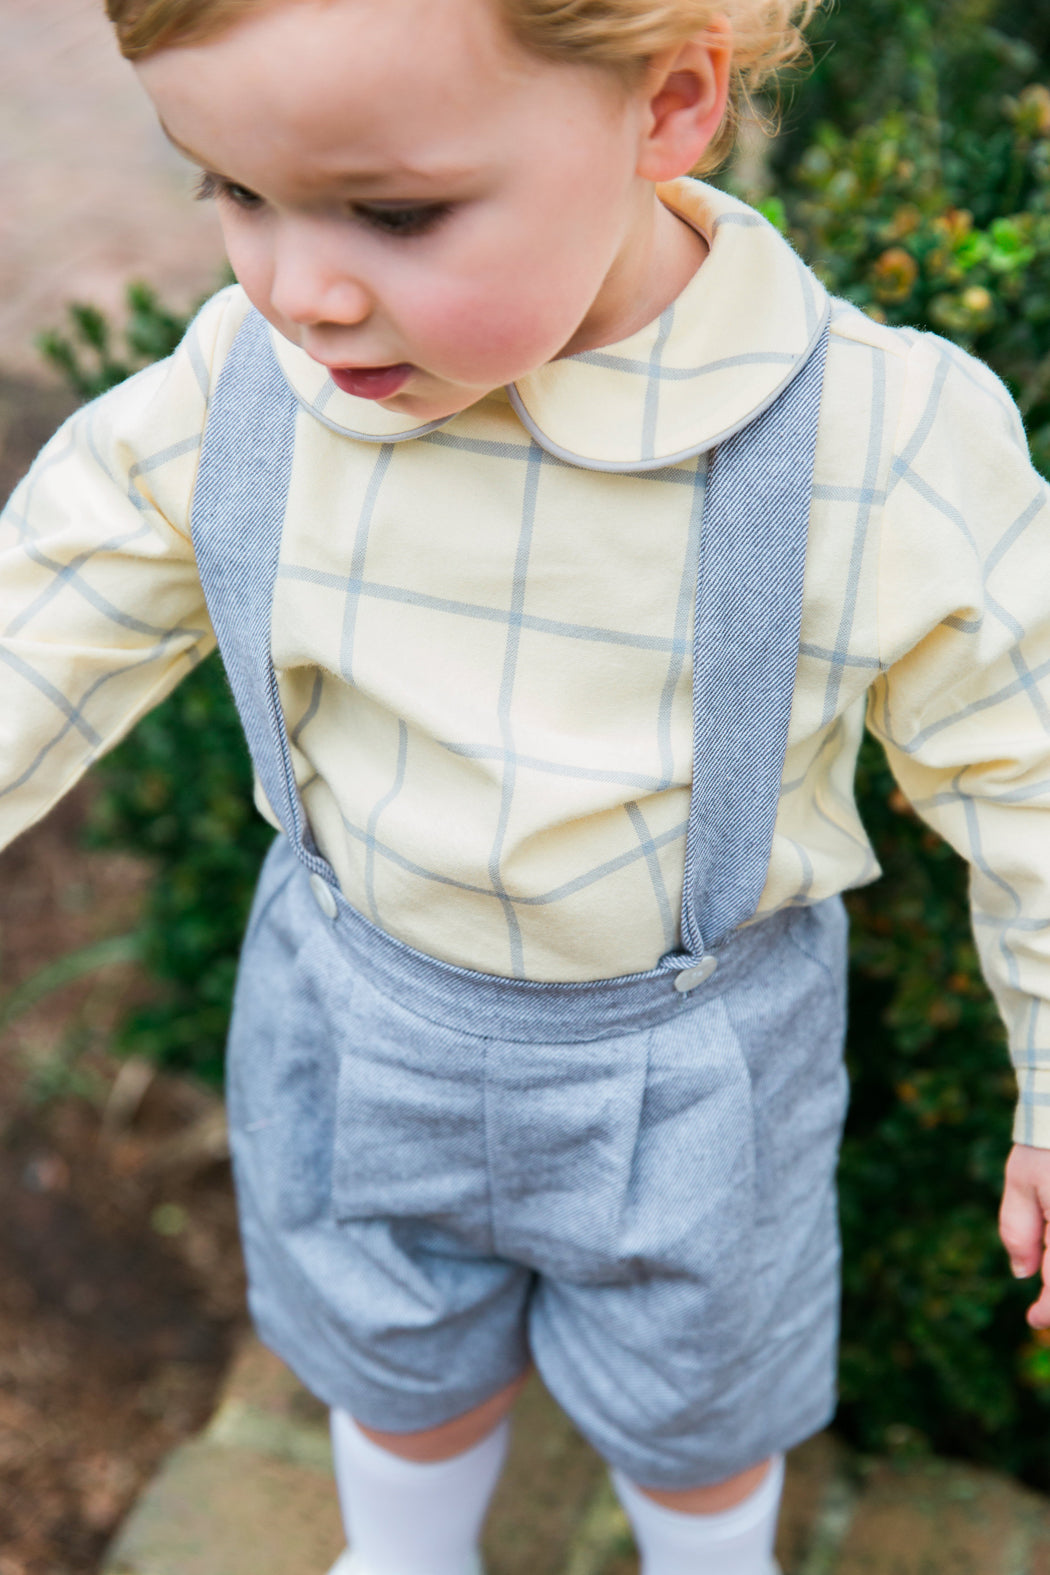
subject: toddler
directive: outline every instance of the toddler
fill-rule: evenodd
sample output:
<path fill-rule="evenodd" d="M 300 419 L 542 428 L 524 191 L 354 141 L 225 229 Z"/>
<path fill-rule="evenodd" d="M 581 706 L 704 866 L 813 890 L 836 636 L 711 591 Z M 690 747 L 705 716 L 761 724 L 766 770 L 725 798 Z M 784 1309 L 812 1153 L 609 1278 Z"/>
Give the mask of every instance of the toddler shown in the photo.
<path fill-rule="evenodd" d="M 506 1444 L 509 1409 L 530 1365 L 608 1462 L 649 1575 L 769 1575 L 785 1452 L 833 1415 L 838 1289 L 834 1172 L 844 1110 L 844 890 L 877 875 L 850 785 L 865 714 L 911 803 L 972 862 L 976 939 L 1011 1036 L 1021 1096 L 1001 1223 L 1015 1273 L 1038 1270 L 1050 1195 L 1050 593 L 1050 511 L 1010 398 L 989 371 L 937 337 L 881 327 L 826 291 L 761 216 L 689 175 L 725 156 L 743 96 L 799 51 L 809 4 L 755 0 L 108 0 L 108 11 L 171 140 L 201 168 L 201 196 L 215 198 L 237 283 L 207 303 L 176 354 L 81 411 L 51 442 L 12 499 L 0 526 L 0 843 L 35 820 L 217 642 L 253 753 L 259 806 L 280 832 L 264 868 L 243 953 L 230 1042 L 229 1111 L 252 1312 L 263 1337 L 329 1405 L 348 1540 L 339 1575 L 468 1575 Z M 1028 1318 L 1050 1327 L 1046 1288 Z"/>

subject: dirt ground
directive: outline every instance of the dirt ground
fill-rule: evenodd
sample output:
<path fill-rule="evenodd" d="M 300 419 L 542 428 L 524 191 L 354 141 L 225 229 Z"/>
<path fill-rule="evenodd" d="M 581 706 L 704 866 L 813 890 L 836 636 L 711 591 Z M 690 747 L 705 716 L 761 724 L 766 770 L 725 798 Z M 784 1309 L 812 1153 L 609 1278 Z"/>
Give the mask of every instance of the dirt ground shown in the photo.
<path fill-rule="evenodd" d="M 234 1336 L 244 1323 L 243 1286 L 228 1168 L 221 1159 L 221 1111 L 213 1095 L 117 1061 L 107 1052 L 113 1024 L 144 982 L 128 964 L 100 969 L 13 1015 L 14 991 L 58 958 L 131 930 L 147 872 L 128 860 L 81 850 L 77 835 L 87 799 L 83 790 L 0 857 L 0 1575 L 76 1575 L 96 1569 L 109 1536 L 164 1452 L 206 1418 Z M 38 331 L 61 323 L 68 300 L 87 300 L 119 315 L 127 280 L 147 278 L 174 307 L 186 307 L 218 282 L 221 254 L 214 215 L 188 199 L 191 177 L 163 138 L 129 67 L 119 59 L 100 0 L 0 0 L 0 501 L 73 403 L 34 348 Z"/>
<path fill-rule="evenodd" d="M 150 986 L 130 963 L 110 963 L 27 1004 L 25 984 L 58 959 L 132 930 L 149 871 L 130 858 L 83 850 L 78 837 L 91 788 L 88 783 L 0 856 L 0 1575 L 86 1575 L 95 1569 L 116 1526 L 166 1451 L 206 1421 L 235 1338 L 245 1326 L 243 1280 L 220 1102 L 214 1093 L 112 1057 L 108 1048 L 119 1015 Z M 0 380 L 0 497 L 68 403 L 54 391 Z"/>
<path fill-rule="evenodd" d="M 244 1326 L 243 1282 L 228 1166 L 222 1159 L 222 1112 L 215 1095 L 106 1053 L 113 1022 L 143 983 L 128 964 L 111 966 L 54 993 L 8 1026 L 0 1044 L 0 1575 L 82 1575 L 95 1570 L 111 1534 L 165 1452 L 206 1421 L 234 1339 Z M 125 859 L 81 851 L 76 836 L 85 800 L 82 792 L 0 858 L 0 1010 L 18 984 L 52 959 L 101 937 L 127 931 L 145 875 Z"/>

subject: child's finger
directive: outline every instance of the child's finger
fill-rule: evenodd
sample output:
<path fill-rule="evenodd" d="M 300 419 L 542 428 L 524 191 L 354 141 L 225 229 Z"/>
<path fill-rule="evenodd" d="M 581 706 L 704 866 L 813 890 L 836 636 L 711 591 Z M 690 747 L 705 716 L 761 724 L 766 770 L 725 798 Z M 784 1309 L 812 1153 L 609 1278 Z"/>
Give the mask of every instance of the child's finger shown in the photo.
<path fill-rule="evenodd" d="M 1042 1263 L 1045 1223 L 1043 1209 L 1036 1194 L 1032 1188 L 1014 1183 L 1008 1179 L 1004 1188 L 999 1217 L 999 1230 L 1001 1239 L 1009 1257 L 1012 1272 L 1017 1278 L 1027 1277 L 1035 1273 Z"/>
<path fill-rule="evenodd" d="M 1026 1318 L 1032 1328 L 1050 1328 L 1050 1245 L 1044 1249 L 1042 1260 L 1042 1286 L 1038 1300 L 1027 1310 Z M 1046 1234 L 1050 1235 L 1050 1225 L 1046 1229 Z"/>

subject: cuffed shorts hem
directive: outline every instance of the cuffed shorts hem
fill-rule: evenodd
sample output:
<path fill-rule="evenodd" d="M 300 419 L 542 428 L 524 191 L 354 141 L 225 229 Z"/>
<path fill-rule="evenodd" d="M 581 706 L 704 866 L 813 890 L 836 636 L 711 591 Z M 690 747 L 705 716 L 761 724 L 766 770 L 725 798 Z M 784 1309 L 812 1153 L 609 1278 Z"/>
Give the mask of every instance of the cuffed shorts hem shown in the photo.
<path fill-rule="evenodd" d="M 374 1352 L 364 1352 L 306 1283 L 293 1284 L 287 1263 L 282 1263 L 279 1283 L 268 1268 L 267 1234 L 242 1221 L 243 1242 L 249 1265 L 249 1309 L 258 1338 L 291 1369 L 307 1389 L 330 1408 L 347 1411 L 363 1425 L 382 1431 L 410 1433 L 440 1426 L 483 1403 L 517 1379 L 530 1366 L 531 1356 L 521 1326 L 518 1295 L 513 1298 L 513 1308 L 489 1327 L 489 1338 L 479 1339 L 473 1328 L 464 1331 L 463 1346 L 471 1352 L 469 1379 L 450 1362 L 423 1371 L 397 1360 L 375 1374 L 364 1369 L 377 1366 Z M 267 1291 L 275 1282 L 282 1286 L 281 1296 L 273 1297 Z"/>
<path fill-rule="evenodd" d="M 587 1365 L 536 1318 L 532 1324 L 532 1350 L 538 1370 L 551 1394 L 599 1455 L 641 1487 L 677 1491 L 720 1483 L 776 1453 L 786 1451 L 825 1427 L 836 1413 L 839 1287 L 837 1255 L 825 1266 L 823 1287 L 815 1287 L 811 1309 L 791 1336 L 752 1349 L 720 1369 L 696 1370 L 694 1385 L 683 1371 L 681 1392 L 674 1394 L 657 1381 L 647 1391 L 645 1363 L 624 1371 L 623 1386 L 595 1385 L 596 1364 Z"/>

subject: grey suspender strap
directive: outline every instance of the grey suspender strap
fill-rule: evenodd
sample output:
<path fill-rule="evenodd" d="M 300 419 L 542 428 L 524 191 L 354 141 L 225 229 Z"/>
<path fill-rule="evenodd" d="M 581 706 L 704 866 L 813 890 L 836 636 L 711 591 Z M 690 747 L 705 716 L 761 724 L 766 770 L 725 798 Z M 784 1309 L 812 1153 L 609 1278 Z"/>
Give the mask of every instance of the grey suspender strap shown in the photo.
<path fill-rule="evenodd" d="M 662 959 L 664 968 L 682 969 L 719 944 L 755 912 L 768 870 L 795 681 L 816 435 L 827 343 L 826 326 L 809 358 L 769 408 L 711 454 L 703 516 L 694 637 L 694 777 L 687 837 L 682 919 L 683 951 Z M 266 322 L 250 311 L 227 357 L 211 404 L 193 504 L 192 527 L 199 572 L 226 669 L 262 789 L 306 869 L 335 885 L 335 876 L 313 841 L 297 789 L 270 650 L 273 599 L 300 408 L 274 357 Z"/>
<path fill-rule="evenodd" d="M 827 325 L 805 364 L 770 407 L 711 454 L 703 516 L 694 631 L 694 759 L 683 904 L 683 943 L 691 954 L 719 947 L 734 929 L 754 914 L 767 878 L 796 677 L 815 450 L 828 340 Z"/>
<path fill-rule="evenodd" d="M 262 790 L 301 860 L 314 872 L 331 879 L 331 868 L 316 850 L 296 786 L 271 655 L 272 604 L 286 508 L 299 406 L 273 356 L 266 321 L 252 310 L 242 325 L 225 363 L 209 411 L 193 502 L 192 531 L 200 577 L 228 678 Z"/>

